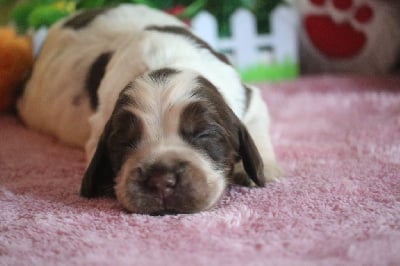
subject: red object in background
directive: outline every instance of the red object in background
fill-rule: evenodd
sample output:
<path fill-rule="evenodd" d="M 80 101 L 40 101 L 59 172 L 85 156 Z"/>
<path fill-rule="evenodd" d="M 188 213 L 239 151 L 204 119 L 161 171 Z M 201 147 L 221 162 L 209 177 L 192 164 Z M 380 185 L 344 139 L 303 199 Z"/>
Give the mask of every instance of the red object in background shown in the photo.
<path fill-rule="evenodd" d="M 349 23 L 337 24 L 328 16 L 322 15 L 314 15 L 306 17 L 305 21 L 306 30 L 311 41 L 316 48 L 325 55 L 332 58 L 347 58 L 355 56 L 361 51 L 365 44 L 367 39 L 365 33 L 358 31 L 352 27 Z"/>
<path fill-rule="evenodd" d="M 363 32 L 354 28 L 349 21 L 338 24 L 332 19 L 330 14 L 320 15 L 310 15 L 305 17 L 303 22 L 310 40 L 317 50 L 331 58 L 344 59 L 353 57 L 360 53 L 367 41 L 367 35 Z M 372 8 L 367 5 L 361 5 L 356 11 L 354 15 L 355 19 L 360 23 L 365 24 L 371 21 L 373 14 Z M 333 0 L 333 4 L 337 11 L 338 12 L 344 11 L 350 9 L 353 4 L 352 0 Z M 325 4 L 325 0 L 310 0 L 310 3 L 318 7 Z"/>
<path fill-rule="evenodd" d="M 186 7 L 182 5 L 178 5 L 174 7 L 169 9 L 164 10 L 166 13 L 170 14 L 179 18 L 184 12 L 186 8 Z M 190 26 L 190 20 L 188 19 L 183 19 L 181 18 L 183 22 L 189 26 Z"/>
<path fill-rule="evenodd" d="M 358 22 L 359 21 L 361 23 L 366 23 L 373 19 L 373 12 L 372 8 L 366 5 L 363 5 L 357 10 L 355 16 Z"/>
<path fill-rule="evenodd" d="M 315 5 L 316 5 L 320 6 L 325 4 L 325 0 L 309 0 Z"/>
<path fill-rule="evenodd" d="M 185 11 L 185 7 L 182 5 L 178 5 L 172 8 L 168 9 L 165 10 L 165 11 L 170 14 L 175 16 L 179 16 L 180 15 Z"/>
<path fill-rule="evenodd" d="M 340 10 L 345 10 L 349 9 L 352 5 L 352 0 L 333 0 L 333 4 L 335 7 L 336 8 Z"/>

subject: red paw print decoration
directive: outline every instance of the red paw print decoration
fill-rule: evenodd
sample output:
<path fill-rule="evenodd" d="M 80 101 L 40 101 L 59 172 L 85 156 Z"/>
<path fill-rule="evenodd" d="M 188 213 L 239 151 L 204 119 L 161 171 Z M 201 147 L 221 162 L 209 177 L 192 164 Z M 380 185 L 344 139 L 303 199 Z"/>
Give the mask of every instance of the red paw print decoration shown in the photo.
<path fill-rule="evenodd" d="M 338 59 L 348 59 L 357 56 L 365 47 L 368 40 L 368 35 L 362 29 L 363 26 L 368 26 L 368 24 L 373 22 L 374 16 L 374 11 L 368 3 L 355 3 L 355 0 L 308 0 L 315 12 L 306 15 L 303 19 L 303 25 L 310 40 L 314 47 L 327 57 Z"/>

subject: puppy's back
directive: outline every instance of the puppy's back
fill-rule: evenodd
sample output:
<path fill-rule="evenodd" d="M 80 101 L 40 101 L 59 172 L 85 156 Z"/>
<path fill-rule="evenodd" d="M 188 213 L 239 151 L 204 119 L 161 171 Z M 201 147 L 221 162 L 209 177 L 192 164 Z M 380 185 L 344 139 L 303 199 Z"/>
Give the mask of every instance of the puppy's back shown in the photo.
<path fill-rule="evenodd" d="M 165 13 L 142 5 L 122 4 L 116 7 L 97 9 L 82 11 L 58 23 L 55 27 L 62 28 L 69 28 L 82 31 L 89 30 L 93 32 L 92 34 L 103 34 L 107 36 L 114 36 L 120 34 L 121 32 L 126 33 L 138 32 L 143 30 L 150 25 L 158 25 L 185 26 L 182 22 L 176 18 Z"/>
<path fill-rule="evenodd" d="M 167 25 L 186 26 L 175 18 L 161 12 L 139 5 L 133 5 L 125 4 L 112 8 L 89 10 L 80 12 L 57 23 L 50 29 L 48 35 L 35 63 L 31 78 L 28 82 L 24 92 L 18 103 L 18 111 L 23 121 L 29 126 L 45 133 L 53 135 L 67 143 L 83 147 L 89 136 L 89 128 L 88 118 L 96 109 L 97 89 L 113 53 L 125 44 L 127 40 L 131 41 L 143 31 L 148 25 Z"/>

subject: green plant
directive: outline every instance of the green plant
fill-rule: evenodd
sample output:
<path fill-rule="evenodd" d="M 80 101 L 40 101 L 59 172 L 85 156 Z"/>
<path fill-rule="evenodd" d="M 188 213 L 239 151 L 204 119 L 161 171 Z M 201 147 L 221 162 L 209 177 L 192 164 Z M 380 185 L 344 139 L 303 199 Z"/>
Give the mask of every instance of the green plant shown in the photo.
<path fill-rule="evenodd" d="M 257 82 L 270 81 L 275 82 L 283 80 L 292 79 L 296 78 L 298 76 L 299 68 L 298 64 L 292 60 L 288 59 L 280 63 L 262 64 L 256 64 L 245 69 L 239 71 L 243 80 L 246 82 Z"/>

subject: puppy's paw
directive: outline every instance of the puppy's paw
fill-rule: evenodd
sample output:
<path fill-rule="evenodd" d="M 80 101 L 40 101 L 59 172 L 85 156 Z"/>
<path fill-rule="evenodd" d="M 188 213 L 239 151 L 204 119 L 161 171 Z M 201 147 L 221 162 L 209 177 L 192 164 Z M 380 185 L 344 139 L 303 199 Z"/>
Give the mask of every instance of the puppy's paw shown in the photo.
<path fill-rule="evenodd" d="M 235 164 L 235 168 L 230 181 L 233 184 L 249 187 L 255 187 L 257 186 L 254 182 L 248 175 L 244 169 L 241 163 Z M 265 184 L 272 182 L 277 181 L 278 181 L 280 177 L 281 177 L 283 173 L 275 161 L 266 161 L 268 162 L 264 162 L 264 174 L 263 178 L 264 178 L 263 182 L 260 183 Z"/>
<path fill-rule="evenodd" d="M 264 173 L 265 183 L 274 182 L 274 181 L 278 181 L 283 174 L 283 172 L 276 162 L 274 161 L 264 161 Z"/>
<path fill-rule="evenodd" d="M 238 172 L 234 172 L 231 178 L 231 183 L 236 185 L 250 187 L 256 187 L 256 185 L 250 178 L 245 171 L 239 171 Z"/>

